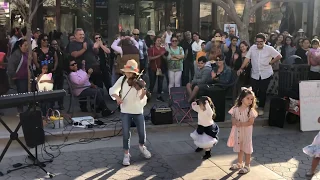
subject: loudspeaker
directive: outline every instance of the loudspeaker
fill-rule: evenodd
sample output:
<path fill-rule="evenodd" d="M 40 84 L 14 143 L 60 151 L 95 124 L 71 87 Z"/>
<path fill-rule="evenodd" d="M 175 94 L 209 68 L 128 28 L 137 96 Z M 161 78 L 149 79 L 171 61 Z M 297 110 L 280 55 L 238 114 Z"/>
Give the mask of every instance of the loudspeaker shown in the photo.
<path fill-rule="evenodd" d="M 153 108 L 150 110 L 151 114 L 151 121 L 154 125 L 171 124 L 173 123 L 173 116 L 172 109 L 170 108 Z"/>
<path fill-rule="evenodd" d="M 282 128 L 284 127 L 284 123 L 286 116 L 288 104 L 288 101 L 285 99 L 278 97 L 271 99 L 270 103 L 269 120 L 269 126 L 273 126 L 277 127 Z"/>
<path fill-rule="evenodd" d="M 45 134 L 43 129 L 43 125 L 42 116 L 40 111 L 29 111 L 21 113 L 20 114 L 20 120 L 26 144 L 28 147 L 33 148 L 39 145 L 44 144 L 45 140 Z"/>

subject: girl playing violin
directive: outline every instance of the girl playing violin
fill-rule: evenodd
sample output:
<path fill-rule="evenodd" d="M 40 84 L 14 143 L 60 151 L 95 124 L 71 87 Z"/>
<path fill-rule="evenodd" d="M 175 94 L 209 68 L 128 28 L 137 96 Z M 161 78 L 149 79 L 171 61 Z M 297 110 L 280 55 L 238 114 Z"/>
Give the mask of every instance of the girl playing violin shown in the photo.
<path fill-rule="evenodd" d="M 123 165 L 127 166 L 130 165 L 130 155 L 129 151 L 130 147 L 130 140 L 131 132 L 130 134 L 131 121 L 133 120 L 137 128 L 138 133 L 139 137 L 139 148 L 144 157 L 148 159 L 151 158 L 151 154 L 145 146 L 146 139 L 145 122 L 143 112 L 144 107 L 147 103 L 147 92 L 144 87 L 145 83 L 137 79 L 139 72 L 138 65 L 136 61 L 132 59 L 127 61 L 126 65 L 121 70 L 124 74 L 124 76 L 121 76 L 114 85 L 114 86 L 109 89 L 109 93 L 112 99 L 116 100 L 118 105 L 120 105 L 121 109 L 121 114 L 123 137 L 123 142 L 124 154 Z M 122 83 L 124 78 L 126 78 L 123 83 Z"/>

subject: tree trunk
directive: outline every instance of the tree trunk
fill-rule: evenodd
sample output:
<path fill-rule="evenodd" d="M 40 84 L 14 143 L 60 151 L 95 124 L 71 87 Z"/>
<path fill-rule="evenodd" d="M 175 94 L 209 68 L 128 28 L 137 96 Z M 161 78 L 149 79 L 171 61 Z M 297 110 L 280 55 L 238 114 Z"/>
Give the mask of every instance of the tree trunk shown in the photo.
<path fill-rule="evenodd" d="M 241 41 L 247 41 L 245 42 L 249 43 L 249 38 L 250 40 L 249 33 L 250 16 L 250 10 L 249 8 L 251 7 L 251 3 L 250 2 L 246 2 L 245 7 L 243 11 L 243 14 L 241 20 L 242 18 L 242 24 L 239 26 L 238 24 L 239 29 L 239 33 Z"/>
<path fill-rule="evenodd" d="M 32 33 L 31 27 L 31 23 L 27 21 L 26 22 L 27 33 L 26 35 L 27 41 L 29 45 L 28 50 L 28 77 L 29 81 L 31 78 L 31 74 L 29 66 L 30 68 L 32 61 L 32 54 L 31 39 L 31 31 Z M 30 92 L 32 90 L 31 85 L 32 84 L 28 83 L 28 91 Z"/>
<path fill-rule="evenodd" d="M 245 42 L 249 43 L 249 30 L 248 26 L 244 27 L 238 29 L 239 33 L 239 34 L 241 41 L 247 41 Z"/>

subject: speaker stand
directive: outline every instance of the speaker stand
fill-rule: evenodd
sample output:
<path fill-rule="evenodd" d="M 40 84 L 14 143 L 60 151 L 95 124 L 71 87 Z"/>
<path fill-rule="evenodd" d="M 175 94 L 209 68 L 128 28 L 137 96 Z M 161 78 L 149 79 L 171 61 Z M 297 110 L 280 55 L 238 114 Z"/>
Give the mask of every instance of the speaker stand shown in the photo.
<path fill-rule="evenodd" d="M 35 166 L 39 167 L 41 169 L 51 178 L 53 178 L 54 175 L 50 173 L 43 168 L 46 166 L 45 163 L 49 163 L 53 162 L 53 160 L 43 161 L 45 162 L 40 162 L 38 159 L 38 149 L 36 145 L 35 150 L 35 156 L 27 156 L 33 160 L 33 164 L 31 164 L 17 168 L 16 169 L 8 170 L 7 173 L 10 173 L 14 171 L 30 167 Z"/>
<path fill-rule="evenodd" d="M 39 162 L 38 158 L 37 157 L 37 146 L 36 149 L 36 158 L 21 141 L 18 136 L 18 132 L 21 126 L 21 122 L 20 121 L 14 131 L 11 130 L 1 117 L 0 118 L 0 122 L 7 130 L 10 134 L 10 139 L 7 143 L 5 147 L 0 156 L 0 163 L 9 148 L 11 144 L 14 140 L 18 142 L 20 145 L 34 161 L 34 163 L 30 165 L 22 167 L 12 170 L 8 170 L 7 173 L 9 173 L 16 170 L 32 166 L 37 166 L 43 170 L 51 179 L 53 176 L 52 174 L 47 172 L 43 167 L 43 163 Z M 0 176 L 1 176 L 5 175 L 1 172 L 0 171 Z"/>

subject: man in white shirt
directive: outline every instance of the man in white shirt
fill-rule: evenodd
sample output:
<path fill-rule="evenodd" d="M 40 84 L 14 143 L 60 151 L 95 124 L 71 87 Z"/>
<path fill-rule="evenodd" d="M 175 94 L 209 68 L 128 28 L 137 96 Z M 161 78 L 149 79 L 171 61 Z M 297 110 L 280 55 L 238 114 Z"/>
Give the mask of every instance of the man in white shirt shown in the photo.
<path fill-rule="evenodd" d="M 147 47 L 145 41 L 138 36 L 140 36 L 139 31 L 138 29 L 134 29 L 132 32 L 133 38 L 138 42 L 139 46 L 140 65 L 140 69 L 141 71 L 145 69 L 147 65 L 147 58 L 148 56 L 147 51 Z"/>
<path fill-rule="evenodd" d="M 276 63 L 278 61 L 282 58 L 281 54 L 272 47 L 266 44 L 266 38 L 264 34 L 260 33 L 256 35 L 256 44 L 251 47 L 248 52 L 245 59 L 237 73 L 239 76 L 243 71 L 243 69 L 247 66 L 250 61 L 252 65 L 251 76 L 251 85 L 255 93 L 259 100 L 259 107 L 258 111 L 259 115 L 263 115 L 264 111 L 263 110 L 265 105 L 266 99 L 266 92 L 271 79 L 273 74 L 272 64 Z"/>

